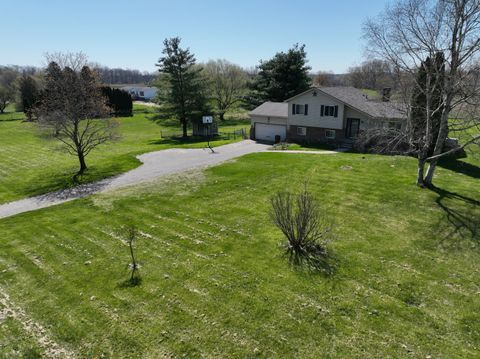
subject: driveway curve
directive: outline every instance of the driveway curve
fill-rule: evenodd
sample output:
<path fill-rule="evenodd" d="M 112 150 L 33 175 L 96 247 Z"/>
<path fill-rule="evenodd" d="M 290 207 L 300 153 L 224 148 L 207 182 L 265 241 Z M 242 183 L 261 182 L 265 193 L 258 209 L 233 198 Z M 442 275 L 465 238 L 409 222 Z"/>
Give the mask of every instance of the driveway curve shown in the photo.
<path fill-rule="evenodd" d="M 6 218 L 21 213 L 48 207 L 84 197 L 93 194 L 150 181 L 162 176 L 205 167 L 215 165 L 228 160 L 248 154 L 267 150 L 270 146 L 250 140 L 243 141 L 214 148 L 214 154 L 208 148 L 200 149 L 170 149 L 152 152 L 136 156 L 143 164 L 137 168 L 123 174 L 97 182 L 24 199 L 0 205 L 0 218 Z"/>

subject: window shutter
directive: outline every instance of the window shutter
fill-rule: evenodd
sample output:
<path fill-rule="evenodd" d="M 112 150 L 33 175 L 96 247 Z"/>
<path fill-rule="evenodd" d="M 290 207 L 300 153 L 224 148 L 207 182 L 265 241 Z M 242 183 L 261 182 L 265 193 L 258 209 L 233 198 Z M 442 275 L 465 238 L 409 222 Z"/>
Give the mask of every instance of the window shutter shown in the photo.
<path fill-rule="evenodd" d="M 338 117 L 338 105 L 336 105 L 335 108 L 334 113 L 334 117 Z"/>
<path fill-rule="evenodd" d="M 321 111 L 320 116 L 323 117 L 324 115 L 324 105 L 321 105 Z"/>
<path fill-rule="evenodd" d="M 304 109 L 304 115 L 308 115 L 308 104 L 305 104 Z"/>
<path fill-rule="evenodd" d="M 297 105 L 293 104 L 292 105 L 292 115 L 295 115 L 296 114 L 296 110 L 295 112 L 296 109 L 295 106 Z"/>

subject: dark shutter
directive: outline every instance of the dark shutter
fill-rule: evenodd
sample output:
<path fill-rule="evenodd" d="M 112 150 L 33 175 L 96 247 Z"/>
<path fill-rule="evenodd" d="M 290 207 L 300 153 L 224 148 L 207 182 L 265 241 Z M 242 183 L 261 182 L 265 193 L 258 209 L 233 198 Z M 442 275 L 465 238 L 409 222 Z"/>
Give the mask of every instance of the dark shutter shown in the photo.
<path fill-rule="evenodd" d="M 304 115 L 308 115 L 308 104 L 305 104 L 304 111 Z"/>
<path fill-rule="evenodd" d="M 293 104 L 292 105 L 292 114 L 295 115 L 296 111 L 296 110 L 295 106 L 297 105 Z"/>
<path fill-rule="evenodd" d="M 335 108 L 334 113 L 334 117 L 338 117 L 338 105 L 336 105 Z"/>
<path fill-rule="evenodd" d="M 321 111 L 320 116 L 323 117 L 324 115 L 324 105 L 321 105 Z"/>

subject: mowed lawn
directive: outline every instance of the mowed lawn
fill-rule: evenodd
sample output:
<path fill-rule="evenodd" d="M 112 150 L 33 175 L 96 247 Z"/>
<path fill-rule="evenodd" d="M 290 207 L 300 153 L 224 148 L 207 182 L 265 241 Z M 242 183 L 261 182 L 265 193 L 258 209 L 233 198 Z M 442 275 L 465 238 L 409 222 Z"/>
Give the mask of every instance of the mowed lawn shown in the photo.
<path fill-rule="evenodd" d="M 76 184 L 71 179 L 78 169 L 78 161 L 76 157 L 68 154 L 65 147 L 58 141 L 40 134 L 36 125 L 23 121 L 23 113 L 9 112 L 0 115 L 0 203 L 70 187 Z M 183 142 L 166 139 L 161 137 L 161 131 L 169 133 L 180 133 L 180 127 L 176 121 L 169 121 L 159 125 L 150 120 L 155 116 L 155 109 L 139 105 L 134 105 L 134 116 L 117 119 L 119 125 L 118 130 L 119 140 L 102 146 L 92 152 L 87 158 L 88 172 L 79 181 L 83 183 L 95 181 L 121 173 L 137 167 L 141 163 L 134 157 L 142 153 L 174 147 L 205 147 L 207 142 L 201 141 Z M 222 132 L 232 132 L 236 129 L 249 127 L 248 121 L 230 121 L 220 127 Z M 229 138 L 224 137 L 212 143 L 216 146 L 239 140 L 238 136 Z"/>
<path fill-rule="evenodd" d="M 0 220 L 0 289 L 10 296 L 10 302 L 25 311 L 25 317 L 2 324 L 14 329 L 15 335 L 0 329 L 0 351 L 5 355 L 42 352 L 32 334 L 20 324 L 27 317 L 46 328 L 45 335 L 79 357 L 142 358 L 180 357 L 245 358 L 474 358 L 480 356 L 480 234 L 480 192 L 477 162 L 472 158 L 469 165 L 449 164 L 461 173 L 440 167 L 435 181 L 439 188 L 435 191 L 417 188 L 414 184 L 415 160 L 409 158 L 351 154 L 322 155 L 258 153 L 200 172 L 194 172 L 149 185 L 91 197 L 55 207 Z M 325 213 L 333 222 L 336 239 L 330 246 L 337 265 L 335 273 L 328 277 L 289 268 L 280 246 L 282 237 L 268 219 L 269 197 L 278 190 L 301 190 L 305 180 L 322 203 Z M 134 222 L 142 233 L 136 246 L 143 282 L 139 287 L 124 287 L 129 259 L 128 249 L 122 241 L 120 227 L 128 222 Z"/>

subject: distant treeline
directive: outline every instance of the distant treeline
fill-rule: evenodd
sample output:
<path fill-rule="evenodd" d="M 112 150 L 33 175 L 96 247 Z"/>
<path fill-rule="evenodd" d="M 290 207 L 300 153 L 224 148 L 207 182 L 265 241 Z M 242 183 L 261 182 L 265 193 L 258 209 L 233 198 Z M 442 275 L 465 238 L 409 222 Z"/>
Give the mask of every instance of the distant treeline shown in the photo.
<path fill-rule="evenodd" d="M 141 72 L 138 70 L 115 68 L 110 68 L 102 66 L 93 66 L 99 75 L 102 82 L 106 84 L 147 84 L 151 82 L 157 75 L 157 74 L 145 72 Z"/>

